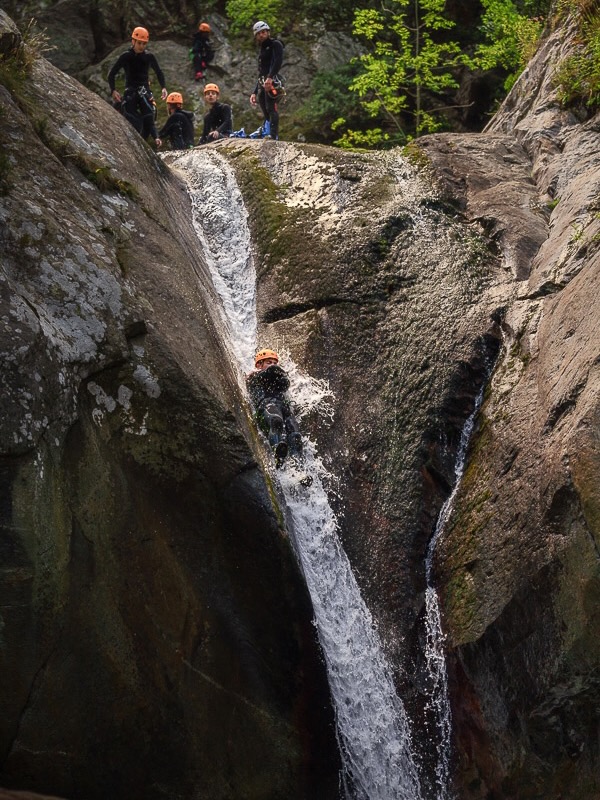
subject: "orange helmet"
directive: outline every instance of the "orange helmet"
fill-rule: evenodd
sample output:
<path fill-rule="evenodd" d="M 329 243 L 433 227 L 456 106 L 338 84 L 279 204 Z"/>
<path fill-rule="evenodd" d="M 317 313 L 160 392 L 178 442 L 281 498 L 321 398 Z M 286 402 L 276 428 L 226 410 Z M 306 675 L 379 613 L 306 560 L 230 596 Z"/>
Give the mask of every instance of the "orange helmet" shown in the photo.
<path fill-rule="evenodd" d="M 205 22 L 201 22 L 199 25 L 198 30 L 204 32 L 209 32 L 212 30 L 211 29 L 209 24 Z"/>
<path fill-rule="evenodd" d="M 204 88 L 204 94 L 205 94 L 210 91 L 213 91 L 220 95 L 220 91 L 218 85 L 213 83 L 208 83 Z"/>
<path fill-rule="evenodd" d="M 257 352 L 255 356 L 255 367 L 257 367 L 259 362 L 268 358 L 273 359 L 277 362 L 279 361 L 279 356 L 275 351 L 268 349 L 264 349 Z"/>
<path fill-rule="evenodd" d="M 167 104 L 183 104 L 183 98 L 181 93 L 177 92 L 171 92 L 166 99 Z"/>
<path fill-rule="evenodd" d="M 139 41 L 145 42 L 149 42 L 149 33 L 147 29 L 142 27 L 135 27 L 130 37 Z"/>

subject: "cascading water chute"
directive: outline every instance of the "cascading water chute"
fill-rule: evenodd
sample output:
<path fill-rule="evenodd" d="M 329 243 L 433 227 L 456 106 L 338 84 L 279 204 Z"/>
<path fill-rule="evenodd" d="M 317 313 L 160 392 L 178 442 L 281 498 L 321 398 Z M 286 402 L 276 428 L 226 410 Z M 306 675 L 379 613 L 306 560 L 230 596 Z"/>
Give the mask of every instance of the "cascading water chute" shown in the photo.
<path fill-rule="evenodd" d="M 226 161 L 213 150 L 181 155 L 173 160 L 172 165 L 181 173 L 187 184 L 192 206 L 194 229 L 201 245 L 217 291 L 222 303 L 222 319 L 228 335 L 226 339 L 238 363 L 245 372 L 253 368 L 253 355 L 256 349 L 256 333 L 257 329 L 255 296 L 256 278 L 252 256 L 246 210 L 233 172 L 228 166 Z"/>
<path fill-rule="evenodd" d="M 289 532 L 311 596 L 317 632 L 326 663 L 331 693 L 335 709 L 338 739 L 344 766 L 343 782 L 347 798 L 358 800 L 420 800 L 421 794 L 418 774 L 413 756 L 410 729 L 403 705 L 395 690 L 391 671 L 370 614 L 362 598 L 349 562 L 340 542 L 336 517 L 329 503 L 325 485 L 327 473 L 310 440 L 305 439 L 303 470 L 313 479 L 310 488 L 300 486 L 297 471 L 292 464 L 276 472 L 285 501 L 285 514 Z M 195 228 L 223 304 L 226 331 L 242 372 L 249 369 L 256 344 L 255 275 L 250 255 L 252 250 L 245 212 L 234 174 L 227 161 L 213 149 L 189 151 L 171 161 L 186 181 L 192 202 Z M 331 414 L 331 399 L 325 386 L 302 375 L 294 364 L 283 363 L 290 375 L 292 396 L 305 410 L 317 407 L 321 413 Z"/>
<path fill-rule="evenodd" d="M 428 700 L 426 706 L 426 712 L 432 716 L 436 727 L 439 743 L 436 749 L 435 778 L 436 800 L 452 800 L 453 795 L 449 786 L 450 773 L 452 720 L 448 688 L 448 679 L 445 656 L 445 638 L 443 634 L 439 601 L 433 582 L 433 562 L 436 545 L 451 514 L 464 471 L 468 446 L 483 397 L 483 388 L 476 399 L 474 410 L 466 421 L 462 431 L 456 458 L 454 472 L 454 485 L 451 493 L 440 510 L 433 535 L 429 543 L 425 564 L 426 589 L 425 596 L 425 655 L 429 684 Z"/>

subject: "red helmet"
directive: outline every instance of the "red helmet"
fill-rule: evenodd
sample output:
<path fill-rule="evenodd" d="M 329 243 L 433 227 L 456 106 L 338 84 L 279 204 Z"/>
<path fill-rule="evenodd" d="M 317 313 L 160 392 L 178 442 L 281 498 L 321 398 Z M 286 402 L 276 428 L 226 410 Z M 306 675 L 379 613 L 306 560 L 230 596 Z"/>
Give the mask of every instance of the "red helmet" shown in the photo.
<path fill-rule="evenodd" d="M 142 27 L 135 27 L 130 37 L 139 41 L 145 42 L 149 42 L 149 33 L 147 29 Z"/>
<path fill-rule="evenodd" d="M 209 32 L 212 30 L 211 29 L 209 24 L 205 22 L 201 22 L 199 25 L 198 30 L 204 32 Z"/>
<path fill-rule="evenodd" d="M 178 104 L 183 105 L 183 98 L 181 93 L 177 92 L 171 92 L 166 99 L 167 104 Z"/>
<path fill-rule="evenodd" d="M 274 359 L 278 364 L 279 358 L 278 354 L 274 351 L 269 349 L 264 349 L 257 352 L 255 356 L 255 367 L 257 367 L 258 363 L 266 359 Z"/>

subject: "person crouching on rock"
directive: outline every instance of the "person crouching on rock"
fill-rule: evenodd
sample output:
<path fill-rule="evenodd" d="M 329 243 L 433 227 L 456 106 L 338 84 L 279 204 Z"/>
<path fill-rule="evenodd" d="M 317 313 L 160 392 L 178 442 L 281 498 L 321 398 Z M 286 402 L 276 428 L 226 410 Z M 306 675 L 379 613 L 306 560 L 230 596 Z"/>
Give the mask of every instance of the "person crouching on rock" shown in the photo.
<path fill-rule="evenodd" d="M 267 436 L 270 445 L 274 452 L 277 465 L 281 465 L 288 454 L 299 456 L 302 452 L 302 441 L 297 422 L 292 412 L 286 393 L 291 383 L 285 371 L 278 365 L 279 357 L 275 351 L 267 349 L 258 351 L 255 357 L 255 370 L 247 376 L 246 381 L 251 401 L 255 409 L 259 426 Z"/>
<path fill-rule="evenodd" d="M 219 102 L 219 97 L 220 91 L 218 85 L 213 83 L 208 83 L 204 88 L 204 96 L 205 102 L 209 108 L 208 112 L 204 117 L 204 123 L 202 135 L 198 144 L 203 144 L 229 137 L 233 131 L 232 114 L 231 108 L 229 105 Z"/>
<path fill-rule="evenodd" d="M 194 146 L 194 127 L 193 123 L 194 117 L 194 113 L 183 109 L 183 97 L 181 93 L 177 92 L 171 92 L 167 97 L 167 105 L 169 117 L 166 122 L 158 133 L 158 136 L 162 139 L 169 139 L 173 150 L 180 150 L 190 148 Z"/>
<path fill-rule="evenodd" d="M 154 55 L 145 51 L 149 41 L 148 29 L 137 26 L 133 31 L 131 36 L 132 44 L 131 48 L 119 57 L 108 74 L 108 81 L 112 99 L 128 120 L 145 139 L 149 134 L 156 138 L 154 125 L 155 111 L 155 105 L 153 96 L 149 86 L 149 69 L 153 69 L 162 89 L 161 96 L 164 101 L 168 95 L 164 76 Z M 125 91 L 122 97 L 115 87 L 116 76 L 122 69 L 125 74 Z"/>

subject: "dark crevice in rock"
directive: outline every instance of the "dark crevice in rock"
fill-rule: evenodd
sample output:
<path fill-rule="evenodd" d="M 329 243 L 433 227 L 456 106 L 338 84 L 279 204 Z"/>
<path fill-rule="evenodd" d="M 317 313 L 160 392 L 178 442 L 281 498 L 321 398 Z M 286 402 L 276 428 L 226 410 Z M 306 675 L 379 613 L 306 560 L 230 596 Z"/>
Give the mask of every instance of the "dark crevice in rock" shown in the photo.
<path fill-rule="evenodd" d="M 507 474 L 510 470 L 520 452 L 520 448 L 515 446 L 509 451 L 507 456 L 501 465 L 499 471 L 499 476 L 502 477 Z"/>
<path fill-rule="evenodd" d="M 353 305 L 360 305 L 364 302 L 358 299 L 340 298 L 332 297 L 309 303 L 300 303 L 290 304 L 286 306 L 272 309 L 266 312 L 261 318 L 261 322 L 266 324 L 288 319 L 311 310 L 318 311 L 332 306 L 348 304 Z"/>
<path fill-rule="evenodd" d="M 564 288 L 564 284 L 559 284 L 553 281 L 547 281 L 539 286 L 537 290 L 524 298 L 528 300 L 534 300 L 558 293 Z"/>
<path fill-rule="evenodd" d="M 125 364 L 127 363 L 127 358 L 122 355 L 95 365 L 85 365 L 85 370 L 82 370 L 81 377 L 86 382 L 93 378 L 97 378 L 100 374 L 121 368 Z"/>
<path fill-rule="evenodd" d="M 124 329 L 124 333 L 125 337 L 129 340 L 146 335 L 148 332 L 147 326 L 145 320 L 141 319 L 139 320 L 135 320 L 127 324 Z"/>
<path fill-rule="evenodd" d="M 555 534 L 563 536 L 568 535 L 575 521 L 582 518 L 582 512 L 577 494 L 572 485 L 566 485 L 560 487 L 554 494 L 549 507 L 545 515 L 545 521 L 548 526 Z"/>
<path fill-rule="evenodd" d="M 574 386 L 566 397 L 552 407 L 548 415 L 544 428 L 544 433 L 547 433 L 555 427 L 559 420 L 569 412 L 576 405 L 577 400 L 587 383 L 587 376 Z"/>
<path fill-rule="evenodd" d="M 305 303 L 294 303 L 281 307 L 271 309 L 263 314 L 260 321 L 265 324 L 272 323 L 292 318 L 308 311 L 319 311 L 325 308 L 347 305 L 362 307 L 387 302 L 400 291 L 410 287 L 416 283 L 416 279 L 410 278 L 403 279 L 399 276 L 391 276 L 389 280 L 375 291 L 352 298 L 331 297 Z"/>
<path fill-rule="evenodd" d="M 464 218 L 464 209 L 459 201 L 452 198 L 447 197 L 445 198 L 425 198 L 421 200 L 419 204 L 421 208 L 442 213 L 443 215 L 452 219 L 457 218 Z"/>
<path fill-rule="evenodd" d="M 454 483 L 454 472 L 456 458 L 466 420 L 475 408 L 477 397 L 490 378 L 500 349 L 501 340 L 498 322 L 494 322 L 492 329 L 475 341 L 472 360 L 459 363 L 447 392 L 441 403 L 439 417 L 443 429 L 430 432 L 428 442 L 429 461 L 424 466 L 424 470 L 439 496 L 445 499 L 451 490 Z"/>

